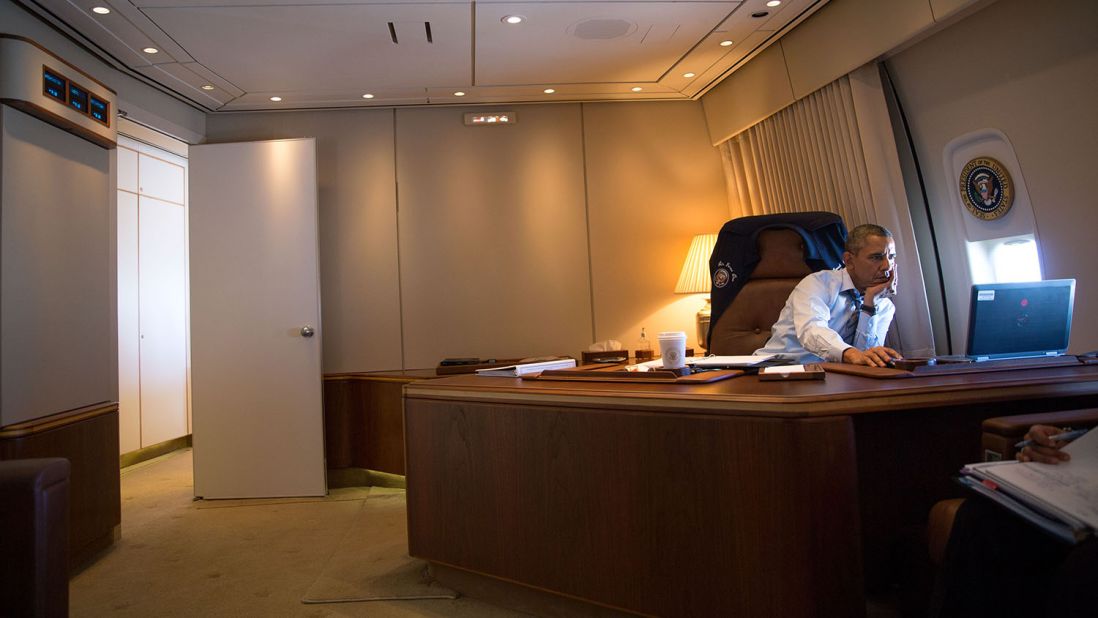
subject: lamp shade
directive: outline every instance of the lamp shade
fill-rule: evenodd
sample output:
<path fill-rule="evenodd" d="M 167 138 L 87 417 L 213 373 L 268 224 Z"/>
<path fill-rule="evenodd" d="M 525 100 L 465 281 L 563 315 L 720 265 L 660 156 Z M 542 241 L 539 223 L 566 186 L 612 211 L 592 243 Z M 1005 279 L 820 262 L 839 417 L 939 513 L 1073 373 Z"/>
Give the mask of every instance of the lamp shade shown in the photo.
<path fill-rule="evenodd" d="M 698 235 L 693 238 L 677 284 L 674 293 L 681 294 L 708 293 L 712 290 L 709 268 L 709 261 L 718 235 L 715 233 Z"/>

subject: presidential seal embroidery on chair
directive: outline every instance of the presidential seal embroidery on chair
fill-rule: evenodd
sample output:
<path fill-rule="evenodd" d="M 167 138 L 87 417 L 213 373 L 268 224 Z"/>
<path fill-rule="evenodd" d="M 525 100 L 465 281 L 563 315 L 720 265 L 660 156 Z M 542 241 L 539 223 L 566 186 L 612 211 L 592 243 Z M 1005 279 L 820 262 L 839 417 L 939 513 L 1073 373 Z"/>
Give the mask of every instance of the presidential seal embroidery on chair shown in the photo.
<path fill-rule="evenodd" d="M 968 162 L 962 170 L 959 181 L 961 198 L 967 210 L 975 217 L 985 220 L 994 220 L 1006 214 L 1012 206 L 1014 195 L 1013 183 L 1005 167 L 998 161 L 989 157 L 978 157 Z"/>

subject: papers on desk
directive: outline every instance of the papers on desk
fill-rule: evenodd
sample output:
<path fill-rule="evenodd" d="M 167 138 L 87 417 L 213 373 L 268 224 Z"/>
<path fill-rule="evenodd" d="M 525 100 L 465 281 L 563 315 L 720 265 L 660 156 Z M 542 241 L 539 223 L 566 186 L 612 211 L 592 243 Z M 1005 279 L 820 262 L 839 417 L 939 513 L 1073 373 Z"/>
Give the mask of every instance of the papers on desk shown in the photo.
<path fill-rule="evenodd" d="M 480 369 L 476 371 L 476 375 L 487 376 L 517 377 L 520 376 L 552 369 L 563 369 L 576 367 L 576 361 L 572 358 L 536 362 L 522 363 L 499 367 Z"/>
<path fill-rule="evenodd" d="M 687 357 L 684 362 L 686 366 L 699 370 L 722 369 L 756 369 L 766 365 L 785 364 L 789 363 L 780 354 L 766 354 L 764 355 L 725 356 L 701 356 Z M 629 365 L 623 368 L 627 371 L 644 371 L 659 370 L 664 368 L 662 359 L 655 360 Z"/>
<path fill-rule="evenodd" d="M 761 368 L 758 375 L 761 381 L 802 380 L 823 380 L 826 376 L 824 369 L 818 364 L 809 364 L 807 365 L 793 365 L 771 366 Z"/>
<path fill-rule="evenodd" d="M 1055 465 L 1031 462 L 1008 461 L 973 464 L 963 467 L 961 482 L 1056 536 L 1074 544 L 1098 529 L 1098 431 L 1093 430 L 1062 449 L 1071 454 L 1072 460 Z"/>
<path fill-rule="evenodd" d="M 700 368 L 747 368 L 758 367 L 778 358 L 778 354 L 764 354 L 762 355 L 726 356 L 718 356 L 694 357 L 687 360 L 685 364 Z"/>

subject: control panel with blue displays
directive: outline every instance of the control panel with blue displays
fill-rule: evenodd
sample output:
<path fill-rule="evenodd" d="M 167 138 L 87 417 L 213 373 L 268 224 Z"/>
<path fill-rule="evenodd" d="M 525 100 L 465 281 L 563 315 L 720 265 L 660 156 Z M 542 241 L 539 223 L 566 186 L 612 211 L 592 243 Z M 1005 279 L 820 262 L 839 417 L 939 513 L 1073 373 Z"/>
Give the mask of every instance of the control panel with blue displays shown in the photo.
<path fill-rule="evenodd" d="M 87 113 L 88 103 L 88 92 L 82 88 L 74 84 L 70 83 L 68 91 L 68 102 L 69 106 L 81 112 Z"/>
<path fill-rule="evenodd" d="M 62 102 L 66 102 L 66 94 L 67 82 L 64 78 L 47 68 L 43 68 L 43 93 Z"/>
<path fill-rule="evenodd" d="M 109 103 L 100 99 L 94 95 L 89 95 L 89 113 L 92 118 L 104 124 L 109 124 Z"/>
<path fill-rule="evenodd" d="M 110 150 L 117 147 L 117 118 L 121 113 L 116 92 L 109 86 L 85 71 L 30 39 L 0 31 L 0 102 L 102 148 Z"/>
<path fill-rule="evenodd" d="M 92 94 L 88 90 L 65 77 L 58 72 L 43 65 L 42 69 L 43 93 L 47 96 L 105 125 L 110 127 L 110 103 Z"/>

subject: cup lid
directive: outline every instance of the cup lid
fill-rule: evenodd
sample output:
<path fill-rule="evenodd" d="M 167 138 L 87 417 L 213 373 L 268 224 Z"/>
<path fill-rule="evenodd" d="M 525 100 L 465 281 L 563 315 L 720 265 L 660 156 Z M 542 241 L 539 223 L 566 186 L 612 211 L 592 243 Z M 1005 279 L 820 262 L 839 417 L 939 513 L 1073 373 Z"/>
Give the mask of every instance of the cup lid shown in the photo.
<path fill-rule="evenodd" d="M 670 339 L 677 338 L 685 338 L 687 334 L 683 331 L 667 331 L 661 332 L 658 335 L 659 338 L 666 338 Z"/>

